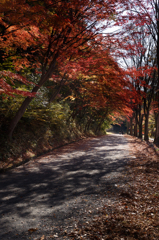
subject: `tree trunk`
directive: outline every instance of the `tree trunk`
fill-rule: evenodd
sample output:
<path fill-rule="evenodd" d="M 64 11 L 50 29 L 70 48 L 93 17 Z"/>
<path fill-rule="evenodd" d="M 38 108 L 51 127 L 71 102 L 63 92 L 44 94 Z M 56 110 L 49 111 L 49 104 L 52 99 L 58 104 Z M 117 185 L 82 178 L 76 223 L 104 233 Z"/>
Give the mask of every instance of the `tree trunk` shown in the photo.
<path fill-rule="evenodd" d="M 137 137 L 137 124 L 135 122 L 134 129 L 134 136 Z"/>
<path fill-rule="evenodd" d="M 157 113 L 155 119 L 155 128 L 156 126 L 155 136 L 154 143 L 159 146 L 159 113 Z"/>
<path fill-rule="evenodd" d="M 139 138 L 142 139 L 142 128 L 143 118 L 143 114 L 141 114 L 141 105 L 139 105 Z"/>
<path fill-rule="evenodd" d="M 92 121 L 92 119 L 90 118 L 85 127 L 85 132 L 89 131 L 90 126 Z"/>
<path fill-rule="evenodd" d="M 147 141 L 149 140 L 148 131 L 148 126 L 149 114 L 145 114 L 145 125 L 144 136 L 144 140 Z"/>
<path fill-rule="evenodd" d="M 138 113 L 136 109 L 135 115 L 135 119 L 134 132 L 134 136 L 137 137 L 137 131 L 138 127 L 137 129 L 138 124 L 137 113 Z"/>
<path fill-rule="evenodd" d="M 12 136 L 14 130 L 21 118 L 25 112 L 28 106 L 33 99 L 35 97 L 27 97 L 24 101 L 16 114 L 12 120 L 9 127 L 8 135 L 11 140 Z M 37 93 L 40 88 L 51 76 L 55 68 L 56 61 L 57 57 L 57 53 L 54 57 L 54 58 L 48 70 L 45 75 L 42 75 L 40 80 L 38 84 L 38 85 L 33 88 L 32 93 Z"/>
<path fill-rule="evenodd" d="M 158 5 L 156 5 L 157 19 L 157 62 L 158 72 L 158 76 L 157 91 L 156 98 L 158 102 L 158 108 L 159 106 L 159 10 Z M 159 145 L 159 111 L 157 114 L 156 112 L 155 123 L 156 129 L 155 133 L 155 137 L 154 141 L 156 145 Z"/>
<path fill-rule="evenodd" d="M 143 120 L 142 118 L 139 122 L 139 138 L 142 139 L 142 124 Z"/>

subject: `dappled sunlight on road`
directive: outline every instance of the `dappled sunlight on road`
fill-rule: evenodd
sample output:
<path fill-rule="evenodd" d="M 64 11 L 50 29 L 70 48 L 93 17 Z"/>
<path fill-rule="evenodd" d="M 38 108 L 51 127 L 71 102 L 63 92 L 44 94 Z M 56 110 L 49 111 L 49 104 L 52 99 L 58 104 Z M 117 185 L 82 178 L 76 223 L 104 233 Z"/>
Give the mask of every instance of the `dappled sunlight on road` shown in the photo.
<path fill-rule="evenodd" d="M 87 141 L 67 146 L 40 157 L 3 175 L 0 176 L 0 194 L 1 198 L 0 203 L 0 213 L 3 218 L 1 218 L 1 226 L 3 226 L 3 234 L 8 231 L 18 232 L 18 228 L 22 227 L 22 231 L 24 231 L 31 226 L 36 227 L 38 221 L 43 221 L 43 217 L 54 213 L 60 208 L 62 212 L 62 207 L 64 204 L 66 208 L 67 203 L 82 196 L 91 196 L 99 194 L 106 195 L 110 188 L 114 188 L 114 191 L 118 191 L 117 184 L 122 176 L 122 172 L 123 168 L 129 159 L 129 153 L 126 139 L 123 136 L 109 135 Z M 14 220 L 11 221 L 10 216 L 12 216 Z M 25 225 L 20 223 L 25 221 Z"/>

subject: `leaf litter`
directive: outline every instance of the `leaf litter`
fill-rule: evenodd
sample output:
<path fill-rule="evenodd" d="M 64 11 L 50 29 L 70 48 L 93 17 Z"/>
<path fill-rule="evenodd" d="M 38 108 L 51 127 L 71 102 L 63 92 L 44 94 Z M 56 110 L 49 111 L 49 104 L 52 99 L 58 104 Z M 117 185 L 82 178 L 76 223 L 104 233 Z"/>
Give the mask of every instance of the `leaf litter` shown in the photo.
<path fill-rule="evenodd" d="M 134 240 L 138 239 L 143 240 L 159 240 L 159 156 L 156 151 L 154 145 L 131 136 L 127 136 L 130 145 L 131 153 L 134 157 L 131 158 L 129 164 L 127 165 L 125 175 L 128 179 L 127 186 L 124 187 L 118 186 L 119 190 L 118 192 L 113 192 L 109 191 L 108 195 L 112 198 L 113 197 L 115 201 L 104 204 L 102 208 L 99 209 L 98 215 L 92 217 L 91 219 L 87 220 L 87 217 L 83 216 L 83 225 L 79 225 L 68 233 L 65 229 L 63 239 L 78 240 L 78 239 L 99 240 L 105 240 L 109 239 L 120 240 Z"/>

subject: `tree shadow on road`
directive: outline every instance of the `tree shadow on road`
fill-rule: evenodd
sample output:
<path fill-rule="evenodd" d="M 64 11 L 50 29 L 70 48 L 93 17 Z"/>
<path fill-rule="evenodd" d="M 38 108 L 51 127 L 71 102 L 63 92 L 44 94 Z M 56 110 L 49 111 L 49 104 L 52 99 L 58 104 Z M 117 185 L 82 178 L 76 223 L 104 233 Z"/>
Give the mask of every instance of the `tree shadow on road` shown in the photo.
<path fill-rule="evenodd" d="M 20 168 L 15 171 L 9 172 L 1 176 L 0 189 L 0 206 L 1 204 L 0 213 L 3 216 L 1 225 L 3 228 L 2 234 L 7 231 L 11 231 L 11 227 L 15 227 L 16 223 L 12 219 L 13 214 L 20 219 L 25 219 L 25 221 L 29 221 L 34 218 L 42 219 L 50 217 L 50 213 L 55 211 L 63 205 L 81 196 L 93 197 L 97 195 L 103 198 L 110 191 L 115 193 L 119 192 L 118 183 L 125 184 L 127 180 L 122 175 L 122 171 L 129 160 L 127 151 L 124 150 L 127 143 L 123 137 L 111 135 L 112 136 L 94 139 L 88 142 L 89 146 L 83 145 L 85 146 L 80 145 L 72 150 L 59 153 L 54 158 L 54 152 L 38 159 L 34 164 L 28 165 Z"/>

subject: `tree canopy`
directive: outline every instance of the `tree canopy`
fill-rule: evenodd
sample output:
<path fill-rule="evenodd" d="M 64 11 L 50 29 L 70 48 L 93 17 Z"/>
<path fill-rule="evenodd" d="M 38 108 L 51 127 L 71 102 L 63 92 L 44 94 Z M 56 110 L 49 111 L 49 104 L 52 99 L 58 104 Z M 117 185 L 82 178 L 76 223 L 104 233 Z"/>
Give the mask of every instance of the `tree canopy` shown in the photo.
<path fill-rule="evenodd" d="M 18 123 L 26 111 L 33 99 L 38 97 L 41 88 L 47 86 L 49 92 L 47 100 L 48 104 L 55 99 L 62 89 L 68 89 L 64 95 L 66 99 L 74 99 L 75 112 L 80 111 L 77 106 L 79 102 L 82 108 L 90 107 L 92 112 L 101 110 L 105 112 L 103 115 L 99 114 L 102 120 L 106 116 L 125 114 L 127 118 L 132 116 L 132 110 L 140 108 L 142 102 L 144 102 L 144 116 L 148 115 L 150 107 L 146 102 L 158 101 L 158 96 L 154 94 L 158 91 L 159 81 L 155 80 L 157 78 L 158 64 L 158 10 L 157 2 L 135 0 L 131 1 L 95 0 L 88 1 L 76 0 L 67 1 L 59 0 L 55 1 L 51 0 L 41 0 L 37 1 L 33 0 L 13 0 L 9 5 L 7 0 L 0 2 L 0 93 L 2 98 L 6 98 L 19 95 L 24 97 L 19 108 L 10 122 L 9 131 L 10 138 Z M 118 26 L 118 33 L 108 33 L 111 26 Z M 125 64 L 124 68 L 119 65 L 121 58 Z M 151 100 L 145 100 L 150 98 L 150 88 L 151 90 Z M 156 116 L 158 116 L 158 110 L 156 110 Z M 154 57 L 155 48 L 157 53 Z"/>

